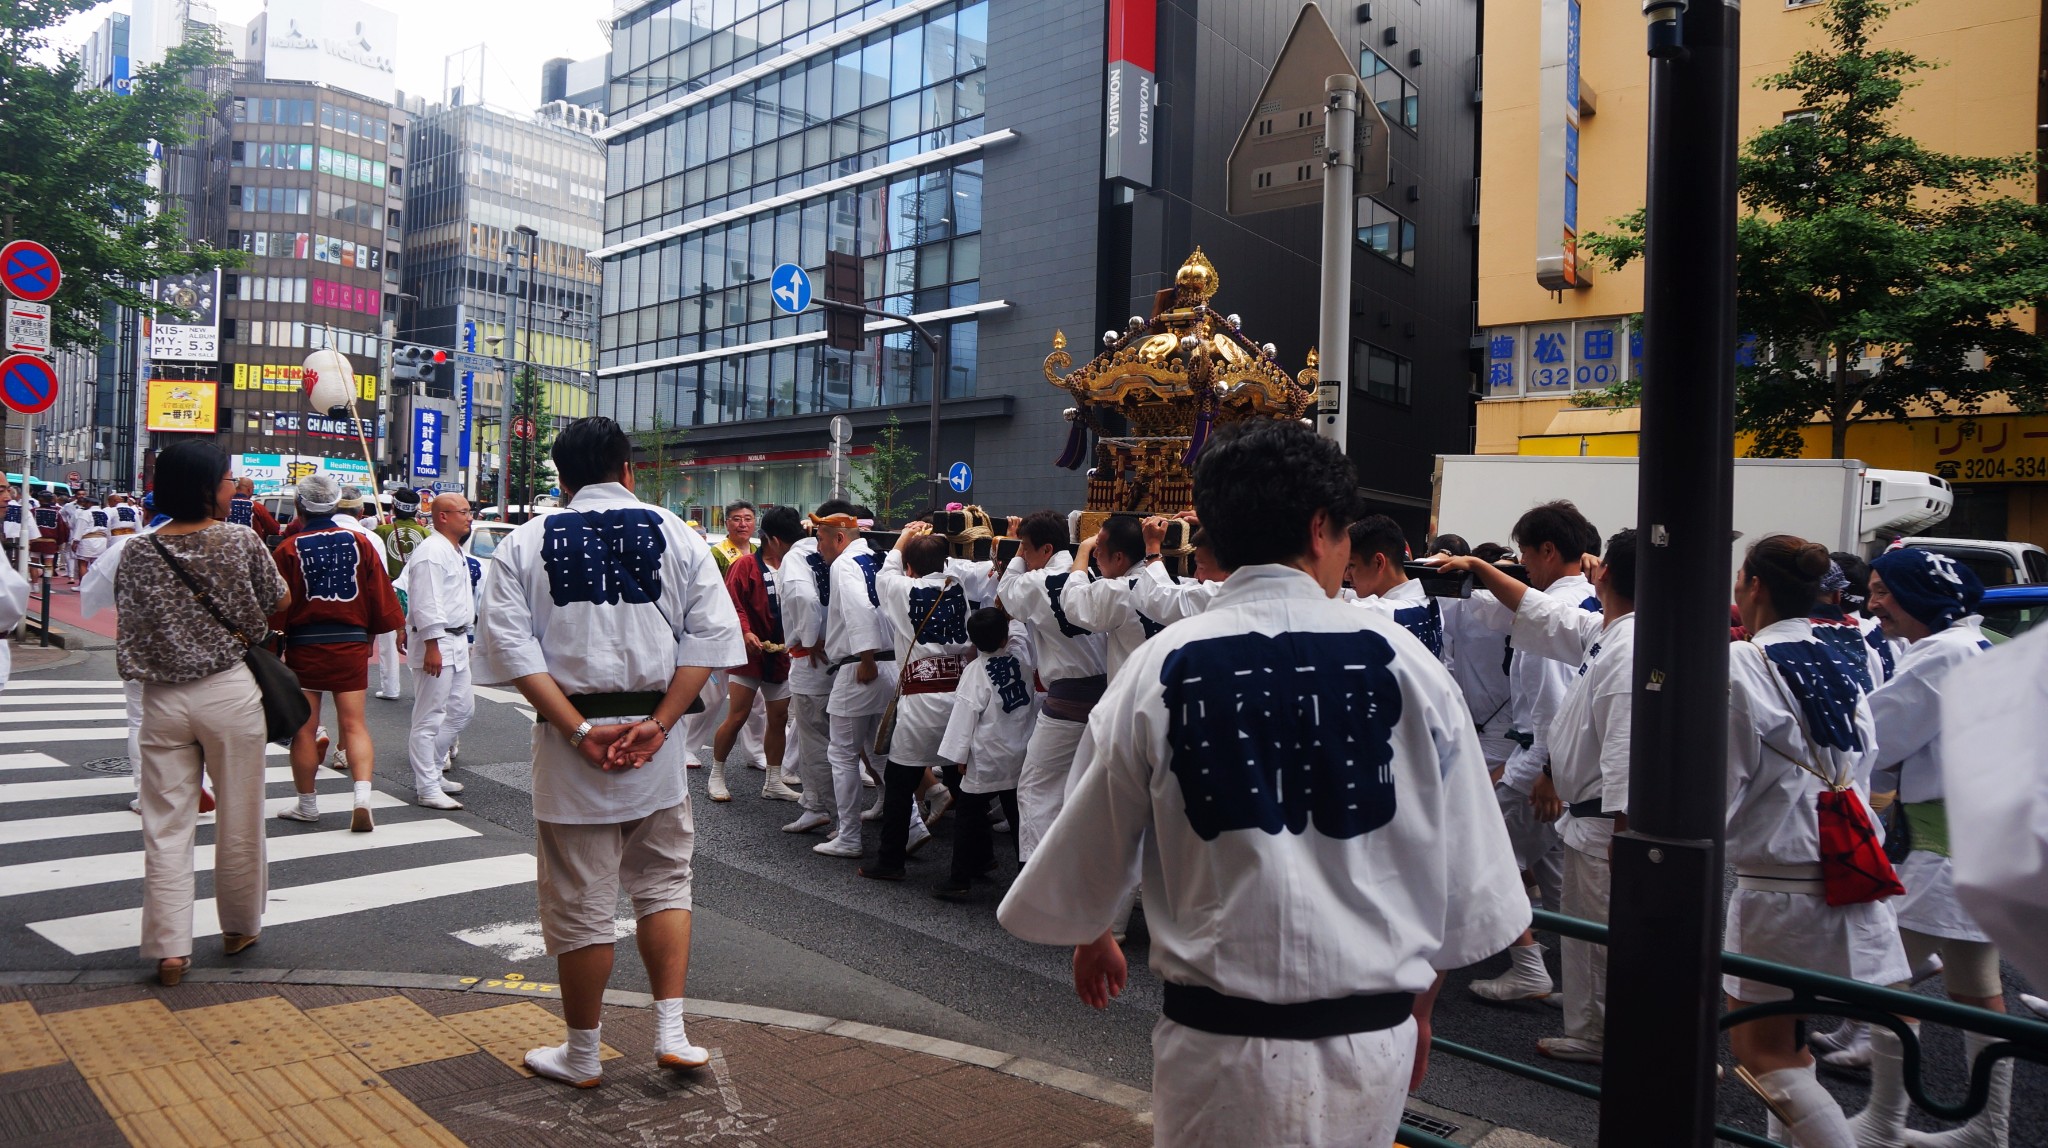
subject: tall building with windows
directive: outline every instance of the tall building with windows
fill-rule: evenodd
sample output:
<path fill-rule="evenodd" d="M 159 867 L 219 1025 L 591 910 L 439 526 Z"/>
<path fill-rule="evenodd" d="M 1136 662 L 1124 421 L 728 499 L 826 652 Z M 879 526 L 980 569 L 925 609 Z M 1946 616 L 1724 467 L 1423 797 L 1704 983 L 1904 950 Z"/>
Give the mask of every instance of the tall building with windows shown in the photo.
<path fill-rule="evenodd" d="M 587 254 L 600 243 L 605 153 L 593 134 L 604 126 L 603 114 L 557 100 L 536 115 L 521 115 L 482 104 L 423 107 L 416 121 L 406 214 L 407 304 L 401 339 L 509 362 L 515 374 L 529 365 L 544 383 L 545 415 L 561 422 L 591 411 L 600 266 Z M 445 412 L 440 481 L 477 481 L 471 489 L 490 490 L 501 439 L 502 370 L 460 372 Z M 414 428 L 418 415 L 399 421 Z"/>
<path fill-rule="evenodd" d="M 1306 208 L 1234 220 L 1224 214 L 1223 162 L 1300 7 L 1290 0 L 1193 7 L 1146 0 L 1059 0 L 1007 5 L 971 0 L 656 0 L 622 5 L 612 28 L 598 406 L 655 442 L 687 427 L 689 479 L 672 500 L 711 512 L 728 498 L 810 504 L 828 494 L 827 422 L 850 415 L 859 451 L 894 417 L 924 463 L 931 387 L 941 388 L 939 469 L 962 460 L 975 472 L 968 498 L 1004 512 L 1081 504 L 1083 476 L 1052 467 L 1066 434 L 1065 395 L 1049 386 L 1040 367 L 1058 329 L 1080 339 L 1141 312 L 1197 244 L 1222 269 L 1224 306 L 1298 368 L 1317 335 L 1318 209 Z M 1374 73 L 1368 81 L 1393 118 L 1394 188 L 1361 204 L 1353 267 L 1358 312 L 1351 441 L 1370 489 L 1420 528 L 1428 493 L 1428 454 L 1464 448 L 1473 381 L 1471 183 L 1477 122 L 1472 93 L 1478 3 L 1388 0 L 1344 12 L 1338 32 Z M 768 279 L 781 262 L 819 271 L 829 250 L 859 256 L 869 304 L 947 332 L 942 364 L 902 324 L 871 320 L 859 351 L 828 350 L 819 309 L 790 317 L 775 309 Z M 1111 118 L 1136 110 L 1122 91 L 1111 105 L 1110 63 L 1138 58 L 1157 75 L 1157 105 L 1116 125 Z M 1125 158 L 1113 129 L 1146 131 L 1142 160 Z"/>

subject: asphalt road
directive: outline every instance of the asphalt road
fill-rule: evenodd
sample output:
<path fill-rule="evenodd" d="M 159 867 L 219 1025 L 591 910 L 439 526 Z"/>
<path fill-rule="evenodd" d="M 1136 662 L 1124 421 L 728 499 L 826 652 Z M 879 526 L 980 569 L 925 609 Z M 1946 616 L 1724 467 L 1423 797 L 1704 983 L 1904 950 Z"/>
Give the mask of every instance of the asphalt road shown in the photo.
<path fill-rule="evenodd" d="M 732 803 L 710 804 L 701 769 L 689 774 L 698 834 L 690 995 L 837 1016 L 1017 1052 L 1145 1087 L 1150 1079 L 1149 1033 L 1159 1005 L 1159 982 L 1146 966 L 1141 912 L 1132 930 L 1130 988 L 1102 1014 L 1074 1000 L 1067 952 L 1017 942 L 994 923 L 995 888 L 970 906 L 934 901 L 928 890 L 946 871 L 951 834 L 942 828 L 899 885 L 859 879 L 853 862 L 814 856 L 815 837 L 779 833 L 796 806 L 757 798 L 761 773 L 740 770 Z M 320 787 L 334 812 L 318 827 L 272 821 L 272 910 L 298 918 L 268 925 L 261 944 L 235 963 L 262 967 L 360 969 L 553 979 L 553 962 L 538 952 L 533 895 L 528 714 L 509 692 L 481 690 L 475 719 L 462 739 L 458 770 L 467 810 L 450 815 L 415 808 L 402 746 L 411 710 L 409 687 L 404 702 L 369 701 L 381 800 L 374 846 L 345 832 L 346 780 L 324 770 Z M 119 968 L 137 965 L 131 912 L 140 902 L 140 881 L 122 868 L 140 836 L 126 821 L 78 822 L 77 817 L 125 811 L 128 778 L 77 767 L 125 755 L 111 652 L 97 651 L 72 664 L 17 674 L 0 703 L 0 761 L 0 969 Z M 1420 1097 L 1446 1108 L 1578 1146 L 1595 1142 L 1595 1105 L 1468 1062 L 1437 1056 Z M 1560 1031 L 1558 1010 L 1543 1003 L 1496 1006 L 1471 997 L 1465 984 L 1505 967 L 1501 958 L 1452 974 L 1435 1016 L 1438 1035 L 1533 1063 L 1535 1039 Z M 2028 1064 L 2018 1077 L 2013 1145 L 2048 1144 L 2048 1071 Z M 1960 1040 L 1933 1029 L 1929 1083 L 1943 1097 L 1962 1093 Z M 1732 1079 L 1721 1089 L 1724 1118 L 1761 1133 L 1763 1112 Z M 645 989 L 637 955 L 622 943 L 614 987 Z M 1852 1111 L 1863 1099 L 1861 1077 L 1822 1074 Z M 1597 1083 L 1598 1068 L 1544 1062 L 1544 1067 Z M 999 877 L 1011 875 L 1013 837 L 998 835 Z M 223 964 L 217 948 L 202 940 L 196 963 Z M 211 895 L 211 873 L 200 873 L 198 896 Z M 290 789 L 273 782 L 273 800 Z"/>

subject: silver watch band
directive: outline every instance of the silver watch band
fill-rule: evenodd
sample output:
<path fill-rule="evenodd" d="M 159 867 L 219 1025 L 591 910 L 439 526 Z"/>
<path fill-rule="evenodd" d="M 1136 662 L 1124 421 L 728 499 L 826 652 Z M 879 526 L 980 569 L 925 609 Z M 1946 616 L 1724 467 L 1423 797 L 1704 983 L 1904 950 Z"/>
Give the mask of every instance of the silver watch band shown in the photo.
<path fill-rule="evenodd" d="M 581 722 L 569 735 L 568 739 L 571 746 L 576 748 L 585 739 L 592 729 L 591 723 L 586 719 Z"/>

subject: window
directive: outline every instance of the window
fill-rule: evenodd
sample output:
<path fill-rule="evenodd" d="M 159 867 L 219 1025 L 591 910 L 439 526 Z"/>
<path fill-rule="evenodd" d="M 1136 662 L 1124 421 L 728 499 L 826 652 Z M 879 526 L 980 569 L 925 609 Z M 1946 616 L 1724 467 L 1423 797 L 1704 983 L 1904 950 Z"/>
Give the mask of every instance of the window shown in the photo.
<path fill-rule="evenodd" d="M 1370 398 L 1405 407 L 1412 403 L 1412 364 L 1410 360 L 1365 342 L 1353 342 L 1352 386 Z"/>
<path fill-rule="evenodd" d="M 1370 48 L 1360 48 L 1360 74 L 1364 78 L 1368 92 L 1388 122 L 1415 132 L 1419 123 L 1419 95 L 1415 85 Z"/>
<path fill-rule="evenodd" d="M 1355 215 L 1357 241 L 1390 261 L 1412 269 L 1415 264 L 1415 229 L 1413 223 L 1370 197 L 1362 197 L 1357 202 Z"/>

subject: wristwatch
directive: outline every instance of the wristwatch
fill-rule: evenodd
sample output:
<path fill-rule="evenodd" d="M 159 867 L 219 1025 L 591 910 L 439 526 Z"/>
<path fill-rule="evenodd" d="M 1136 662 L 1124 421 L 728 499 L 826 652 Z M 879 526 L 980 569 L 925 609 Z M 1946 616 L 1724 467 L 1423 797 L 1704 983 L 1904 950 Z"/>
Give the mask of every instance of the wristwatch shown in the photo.
<path fill-rule="evenodd" d="M 1155 552 L 1145 555 L 1144 562 L 1162 561 L 1163 557 L 1162 553 Z"/>
<path fill-rule="evenodd" d="M 568 740 L 571 747 L 578 747 L 590 732 L 592 728 L 591 722 L 587 719 L 582 721 L 568 736 Z"/>

